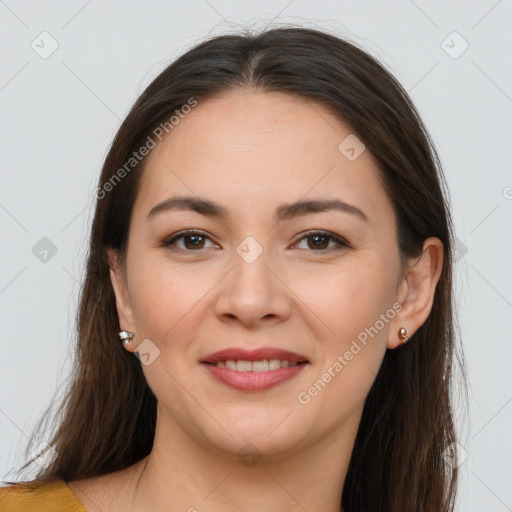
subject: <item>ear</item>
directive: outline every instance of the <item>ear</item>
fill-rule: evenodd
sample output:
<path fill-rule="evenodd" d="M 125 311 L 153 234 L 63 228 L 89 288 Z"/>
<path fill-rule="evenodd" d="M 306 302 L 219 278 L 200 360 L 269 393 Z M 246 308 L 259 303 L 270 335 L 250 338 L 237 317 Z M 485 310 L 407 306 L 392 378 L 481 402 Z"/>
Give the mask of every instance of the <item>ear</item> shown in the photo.
<path fill-rule="evenodd" d="M 136 332 L 136 328 L 132 309 L 129 298 L 126 275 L 126 270 L 119 260 L 118 252 L 115 249 L 109 248 L 107 250 L 110 269 L 110 276 L 116 299 L 116 305 L 119 321 L 120 329 L 129 331 Z"/>
<path fill-rule="evenodd" d="M 431 237 L 424 240 L 422 254 L 410 262 L 399 286 L 397 301 L 402 304 L 402 308 L 392 321 L 387 344 L 388 349 L 393 349 L 402 344 L 398 334 L 399 329 L 403 327 L 407 330 L 408 339 L 420 328 L 427 319 L 432 309 L 436 287 L 441 274 L 443 262 L 443 244 L 437 237 Z"/>

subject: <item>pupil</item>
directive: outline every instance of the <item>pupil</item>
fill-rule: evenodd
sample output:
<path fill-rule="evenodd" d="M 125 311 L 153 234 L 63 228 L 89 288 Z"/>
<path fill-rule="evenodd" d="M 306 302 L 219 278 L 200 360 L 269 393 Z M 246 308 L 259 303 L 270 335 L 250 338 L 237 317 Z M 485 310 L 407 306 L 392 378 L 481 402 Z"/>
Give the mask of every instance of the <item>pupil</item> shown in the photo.
<path fill-rule="evenodd" d="M 203 237 L 201 236 L 195 235 L 191 235 L 187 237 L 186 236 L 186 240 L 192 241 L 191 245 L 194 247 L 198 247 L 198 244 L 199 246 Z"/>
<path fill-rule="evenodd" d="M 326 236 L 322 235 L 314 235 L 311 237 L 314 241 L 315 239 L 314 246 L 316 248 L 325 246 L 325 243 L 317 243 L 318 240 L 320 239 L 324 239 L 324 242 L 327 238 Z"/>

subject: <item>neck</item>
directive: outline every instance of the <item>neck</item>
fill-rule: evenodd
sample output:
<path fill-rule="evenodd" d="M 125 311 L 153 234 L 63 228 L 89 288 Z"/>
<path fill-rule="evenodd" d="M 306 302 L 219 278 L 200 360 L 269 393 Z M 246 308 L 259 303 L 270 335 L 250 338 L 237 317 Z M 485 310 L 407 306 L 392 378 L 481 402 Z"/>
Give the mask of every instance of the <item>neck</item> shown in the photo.
<path fill-rule="evenodd" d="M 292 453 L 267 455 L 258 453 L 255 447 L 247 444 L 243 450 L 237 454 L 211 450 L 169 421 L 164 422 L 160 411 L 151 454 L 138 464 L 132 504 L 134 510 L 159 512 L 178 511 L 196 512 L 207 509 L 212 512 L 221 511 L 273 512 L 304 511 L 343 512 L 341 505 L 341 495 L 360 418 L 360 414 L 315 443 L 308 446 L 294 447 Z"/>

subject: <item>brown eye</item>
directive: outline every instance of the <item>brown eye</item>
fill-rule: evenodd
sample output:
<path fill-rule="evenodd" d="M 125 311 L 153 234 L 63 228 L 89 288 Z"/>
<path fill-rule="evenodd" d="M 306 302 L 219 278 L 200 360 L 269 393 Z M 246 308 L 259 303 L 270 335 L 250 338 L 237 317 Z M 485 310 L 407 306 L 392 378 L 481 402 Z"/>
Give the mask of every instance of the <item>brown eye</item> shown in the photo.
<path fill-rule="evenodd" d="M 191 251 L 197 250 L 204 249 L 206 241 L 211 239 L 199 232 L 195 231 L 188 231 L 186 232 L 182 232 L 175 235 L 162 244 L 167 247 L 175 246 L 179 250 L 193 252 Z M 183 244 L 177 243 L 183 241 Z"/>
<path fill-rule="evenodd" d="M 205 238 L 199 235 L 188 235 L 182 237 L 184 241 L 184 246 L 188 249 L 204 248 L 203 247 Z"/>
<path fill-rule="evenodd" d="M 332 249 L 334 250 L 339 249 L 343 247 L 349 247 L 349 244 L 342 238 L 331 233 L 325 232 L 320 232 L 311 232 L 302 237 L 299 241 L 308 240 L 306 248 L 314 251 L 321 252 Z M 328 246 L 331 242 L 335 245 Z"/>
<path fill-rule="evenodd" d="M 328 232 L 317 231 L 308 233 L 299 240 L 297 244 L 303 243 L 301 242 L 307 239 L 307 247 L 300 247 L 298 248 L 318 252 L 328 252 L 332 250 L 338 250 L 343 248 L 350 247 L 349 243 L 341 237 Z M 176 234 L 162 244 L 166 247 L 169 247 L 186 252 L 191 252 L 203 249 L 208 248 L 205 244 L 209 241 L 211 242 L 210 238 L 202 233 L 197 231 L 190 230 Z"/>

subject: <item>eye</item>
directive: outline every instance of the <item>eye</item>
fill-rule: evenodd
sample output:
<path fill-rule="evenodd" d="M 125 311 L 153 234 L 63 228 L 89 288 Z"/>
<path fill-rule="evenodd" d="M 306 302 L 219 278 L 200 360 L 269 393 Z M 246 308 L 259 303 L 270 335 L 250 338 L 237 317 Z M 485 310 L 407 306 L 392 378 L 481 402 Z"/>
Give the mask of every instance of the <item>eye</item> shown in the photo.
<path fill-rule="evenodd" d="M 323 231 L 312 231 L 301 237 L 295 245 L 305 240 L 309 240 L 313 243 L 308 243 L 306 249 L 311 249 L 317 252 L 323 252 L 333 250 L 338 250 L 344 247 L 351 247 L 348 242 L 335 234 Z M 176 234 L 162 243 L 166 247 L 174 246 L 179 250 L 189 252 L 206 248 L 204 242 L 211 239 L 201 232 L 194 230 L 187 230 Z M 301 250 L 305 247 L 299 247 Z M 182 241 L 182 245 L 178 244 Z M 213 247 L 217 247 L 214 243 Z"/>
<path fill-rule="evenodd" d="M 164 241 L 163 245 L 167 247 L 175 245 L 179 250 L 186 251 L 193 251 L 197 249 L 205 249 L 205 240 L 210 240 L 207 236 L 202 233 L 198 231 L 191 230 L 187 230 L 179 233 Z M 183 245 L 181 246 L 175 242 L 183 240 Z"/>
<path fill-rule="evenodd" d="M 313 232 L 306 233 L 306 235 L 300 238 L 298 242 L 305 240 L 311 240 L 313 243 L 307 243 L 307 248 L 312 249 L 317 252 L 324 252 L 324 250 L 338 250 L 344 247 L 350 247 L 350 245 L 347 241 L 340 237 L 331 233 L 323 231 L 311 231 Z M 336 245 L 329 247 L 329 246 L 330 241 Z"/>

